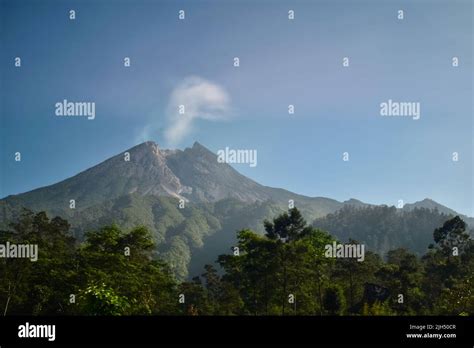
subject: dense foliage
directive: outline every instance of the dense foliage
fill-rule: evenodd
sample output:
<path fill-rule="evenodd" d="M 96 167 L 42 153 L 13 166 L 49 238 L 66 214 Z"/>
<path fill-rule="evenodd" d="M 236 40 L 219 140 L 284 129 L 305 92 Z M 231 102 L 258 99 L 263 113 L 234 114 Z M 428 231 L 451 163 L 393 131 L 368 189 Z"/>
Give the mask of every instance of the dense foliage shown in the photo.
<path fill-rule="evenodd" d="M 27 210 L 10 231 L 0 231 L 0 243 L 38 244 L 38 259 L 35 263 L 29 259 L 11 258 L 0 259 L 0 299 L 2 314 L 41 314 L 129 315 L 136 314 L 174 314 L 174 292 L 176 283 L 171 273 L 163 262 L 151 258 L 151 252 L 155 248 L 147 228 L 138 227 L 125 234 L 117 225 L 106 226 L 96 231 L 87 232 L 84 243 L 78 244 L 70 235 L 68 222 L 58 217 L 49 220 L 45 213 L 34 214 Z"/>
<path fill-rule="evenodd" d="M 249 204 L 233 199 L 224 199 L 214 203 L 199 203 L 195 204 L 187 203 L 185 209 L 179 208 L 179 201 L 175 198 L 149 195 L 127 194 L 115 199 L 111 199 L 83 209 L 68 209 L 58 210 L 50 209 L 46 211 L 49 216 L 61 216 L 71 224 L 70 231 L 80 242 L 85 239 L 84 231 L 95 230 L 115 223 L 125 230 L 130 230 L 137 226 L 146 226 L 157 246 L 156 253 L 160 258 L 166 261 L 175 275 L 181 280 L 186 279 L 188 275 L 199 273 L 204 264 L 211 262 L 222 252 L 223 245 L 230 245 L 235 242 L 234 231 L 247 227 L 263 232 L 261 226 L 261 219 L 270 218 L 283 210 L 268 202 L 257 202 Z M 16 220 L 21 217 L 23 209 L 21 203 L 10 208 L 5 201 L 0 200 L 0 230 L 8 228 L 7 222 Z M 42 201 L 38 201 L 37 206 L 43 206 Z"/>
<path fill-rule="evenodd" d="M 108 225 L 87 232 L 81 243 L 72 237 L 68 222 L 58 217 L 51 219 L 43 212 L 35 214 L 27 210 L 8 230 L 0 231 L 0 243 L 38 244 L 39 254 L 38 260 L 0 258 L 0 309 L 4 315 L 20 314 L 151 315 L 426 315 L 474 315 L 474 309 L 474 242 L 466 231 L 467 227 L 463 220 L 457 216 L 441 223 L 431 231 L 432 241 L 424 255 L 420 257 L 402 248 L 391 250 L 382 257 L 366 249 L 364 262 L 353 258 L 330 258 L 325 256 L 325 246 L 337 240 L 328 233 L 306 224 L 300 212 L 295 207 L 269 221 L 264 221 L 264 235 L 246 228 L 237 232 L 237 242 L 228 254 L 219 255 L 216 266 L 206 265 L 201 275 L 191 280 L 179 283 L 165 263 L 157 258 L 154 252 L 156 240 L 146 227 L 140 226 L 124 231 L 117 225 Z M 207 228 L 196 222 L 194 228 Z"/>
<path fill-rule="evenodd" d="M 381 255 L 385 255 L 388 251 L 400 247 L 409 246 L 410 250 L 421 256 L 426 252 L 429 245 L 433 240 L 433 230 L 442 225 L 445 221 L 455 216 L 446 214 L 435 209 L 417 208 L 410 210 L 397 209 L 393 206 L 371 206 L 359 207 L 348 205 L 335 212 L 315 220 L 313 226 L 324 230 L 342 241 L 356 240 L 367 245 L 369 249 L 375 251 Z"/>

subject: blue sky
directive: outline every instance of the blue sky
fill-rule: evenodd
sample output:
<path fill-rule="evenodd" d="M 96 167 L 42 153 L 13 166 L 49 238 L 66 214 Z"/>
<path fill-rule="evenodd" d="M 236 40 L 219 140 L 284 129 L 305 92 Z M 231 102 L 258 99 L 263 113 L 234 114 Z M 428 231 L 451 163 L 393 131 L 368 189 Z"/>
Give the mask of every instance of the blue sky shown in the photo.
<path fill-rule="evenodd" d="M 472 21 L 473 13 L 471 1 L 219 1 L 12 1 L 1 0 L 1 60 L 0 197 L 23 192 L 60 181 L 94 165 L 140 142 L 144 128 L 151 127 L 149 138 L 163 147 L 171 146 L 164 136 L 170 122 L 168 111 L 172 92 L 190 76 L 196 76 L 224 90 L 230 101 L 224 118 L 215 120 L 195 118 L 191 131 L 173 145 L 182 149 L 198 141 L 215 152 L 226 147 L 258 150 L 258 165 L 254 168 L 241 164 L 234 166 L 240 172 L 265 185 L 279 187 L 310 196 L 324 196 L 342 200 L 355 198 L 371 203 L 395 205 L 400 198 L 409 203 L 429 197 L 462 213 L 474 216 L 473 191 Z M 55 117 L 55 103 L 63 100 L 96 102 L 96 119 Z M 380 117 L 379 104 L 388 100 L 421 102 L 421 118 L 417 121 L 404 117 Z M 454 69 L 450 63 L 453 56 L 459 57 L 460 66 Z M 342 68 L 342 57 L 350 57 L 350 67 Z M 295 104 L 295 115 L 287 115 L 288 104 Z M 76 10 L 76 19 L 72 22 L 67 15 L 70 9 Z M 131 67 L 123 67 L 123 57 L 131 57 Z M 14 57 L 22 57 L 21 69 L 14 66 Z M 178 20 L 179 9 L 186 10 L 186 20 Z M 405 10 L 405 20 L 397 20 L 398 9 Z M 288 21 L 288 9 L 295 10 L 295 20 Z M 13 153 L 22 152 L 22 162 L 15 162 Z M 233 67 L 233 57 L 240 57 L 240 68 Z M 342 161 L 342 153 L 348 151 L 351 158 L 348 162 Z M 452 152 L 459 152 L 459 162 L 451 161 Z"/>

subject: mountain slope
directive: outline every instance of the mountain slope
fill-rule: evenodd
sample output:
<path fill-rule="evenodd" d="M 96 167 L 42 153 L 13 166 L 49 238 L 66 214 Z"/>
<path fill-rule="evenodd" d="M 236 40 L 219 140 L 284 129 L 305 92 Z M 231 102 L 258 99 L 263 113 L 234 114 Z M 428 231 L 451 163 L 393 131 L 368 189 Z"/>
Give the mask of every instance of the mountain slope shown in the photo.
<path fill-rule="evenodd" d="M 228 164 L 218 162 L 216 155 L 198 143 L 182 151 L 161 149 L 153 142 L 145 142 L 121 153 L 97 165 L 59 183 L 16 195 L 9 196 L 0 200 L 0 229 L 4 228 L 20 214 L 23 207 L 36 211 L 44 211 L 53 216 L 58 215 L 68 220 L 76 237 L 81 238 L 85 231 L 97 228 L 106 224 L 116 223 L 128 229 L 138 225 L 145 225 L 151 230 L 158 246 L 157 253 L 169 262 L 177 275 L 182 278 L 188 276 L 188 271 L 197 272 L 202 269 L 202 264 L 214 261 L 217 255 L 227 251 L 234 242 L 236 229 L 251 228 L 263 233 L 262 220 L 271 218 L 288 209 L 288 201 L 292 199 L 307 221 L 319 219 L 345 208 L 367 208 L 373 206 L 354 199 L 342 202 L 328 198 L 303 196 L 283 189 L 264 186 L 240 174 Z M 413 205 L 408 204 L 402 209 L 408 211 L 421 206 L 442 206 L 433 201 L 424 200 Z M 396 244 L 389 238 L 382 249 L 389 248 Z M 394 231 L 381 229 L 377 235 L 382 235 Z M 70 208 L 71 199 L 75 199 L 75 209 Z M 378 243 L 372 243 L 374 248 L 379 249 Z"/>
<path fill-rule="evenodd" d="M 158 245 L 157 252 L 171 263 L 176 273 L 181 277 L 185 277 L 192 257 L 203 262 L 211 262 L 235 240 L 235 230 L 247 227 L 262 231 L 261 221 L 265 218 L 270 218 L 287 209 L 289 200 L 293 199 L 309 221 L 341 208 L 345 204 L 328 198 L 310 198 L 281 189 L 266 187 L 240 174 L 228 164 L 218 162 L 216 155 L 198 143 L 183 151 L 161 149 L 153 142 L 145 142 L 121 153 L 97 165 L 61 182 L 0 200 L 0 228 L 4 228 L 20 214 L 23 207 L 36 211 L 45 211 L 52 216 L 58 215 L 68 220 L 76 237 L 81 238 L 85 231 L 107 224 L 116 223 L 128 228 L 142 224 L 147 226 L 152 232 Z M 206 249 L 206 238 L 212 246 L 213 241 L 219 241 L 212 254 Z M 70 208 L 71 199 L 75 200 L 75 209 Z M 208 239 L 217 232 L 219 238 Z M 180 200 L 184 200 L 184 207 L 180 208 Z M 202 256 L 197 252 L 202 249 Z"/>
<path fill-rule="evenodd" d="M 119 154 L 97 165 L 61 182 L 17 195 L 9 196 L 1 200 L 5 214 L 9 207 L 24 206 L 34 210 L 45 210 L 53 214 L 65 214 L 70 216 L 69 201 L 75 199 L 75 210 L 79 211 L 103 202 L 133 193 L 144 195 L 173 197 L 195 203 L 210 203 L 229 198 L 234 198 L 246 203 L 270 201 L 284 208 L 290 199 L 294 200 L 302 210 L 311 219 L 322 216 L 341 208 L 344 204 L 335 200 L 319 197 L 312 198 L 292 193 L 285 190 L 263 186 L 242 175 L 226 163 L 218 163 L 216 155 L 198 143 L 184 150 L 162 150 L 153 142 L 145 142 Z M 128 162 L 125 156 L 129 156 Z"/>
<path fill-rule="evenodd" d="M 401 247 L 406 248 L 420 255 L 425 254 L 428 246 L 433 243 L 433 233 L 436 228 L 441 227 L 443 223 L 458 214 L 444 213 L 433 207 L 424 208 L 419 205 L 410 209 L 398 209 L 393 206 L 367 206 L 363 207 L 351 206 L 346 206 L 336 212 L 315 220 L 312 226 L 325 230 L 343 242 L 347 242 L 352 239 L 367 246 L 370 250 L 375 251 L 381 255 L 385 255 L 390 250 Z"/>
<path fill-rule="evenodd" d="M 454 216 L 458 215 L 466 222 L 471 226 L 474 226 L 474 218 L 466 216 L 467 215 L 460 214 L 453 210 L 428 198 L 426 198 L 420 201 L 412 203 L 408 203 L 403 206 L 403 211 L 411 211 L 418 208 L 423 208 L 431 210 L 436 210 L 443 214 Z"/>

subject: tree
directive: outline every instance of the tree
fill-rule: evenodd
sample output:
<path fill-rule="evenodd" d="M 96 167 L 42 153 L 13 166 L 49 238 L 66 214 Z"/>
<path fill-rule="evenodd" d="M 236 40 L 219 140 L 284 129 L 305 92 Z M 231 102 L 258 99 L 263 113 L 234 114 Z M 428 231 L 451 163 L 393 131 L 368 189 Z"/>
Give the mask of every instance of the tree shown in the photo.
<path fill-rule="evenodd" d="M 406 249 L 400 248 L 388 252 L 385 263 L 376 253 L 367 250 L 363 263 L 351 258 L 325 258 L 325 246 L 333 242 L 334 238 L 324 231 L 308 226 L 297 209 L 291 209 L 271 220 L 264 222 L 266 233 L 262 235 L 248 229 L 237 231 L 237 251 L 218 256 L 219 271 L 212 265 L 206 265 L 201 276 L 178 284 L 166 263 L 155 257 L 155 245 L 147 228 L 140 225 L 126 232 L 117 225 L 102 226 L 85 234 L 85 240 L 80 244 L 70 235 L 68 222 L 58 217 L 51 219 L 44 213 L 25 211 L 9 230 L 0 232 L 0 243 L 29 243 L 38 245 L 39 257 L 37 263 L 26 259 L 0 259 L 0 304 L 4 315 L 16 314 L 147 315 L 181 314 L 186 315 L 344 315 L 351 314 L 374 315 L 408 315 L 433 314 L 474 315 L 474 293 L 472 289 L 474 269 L 474 242 L 467 233 L 465 223 L 458 217 L 453 218 L 434 230 L 433 236 L 435 243 L 421 259 Z M 77 298 L 75 303 L 69 301 L 71 297 Z"/>
<path fill-rule="evenodd" d="M 44 212 L 36 213 L 26 209 L 21 214 L 16 222 L 12 223 L 9 230 L 0 232 L 0 245 L 9 242 L 13 244 L 28 244 L 37 247 L 38 253 L 36 262 L 29 259 L 5 258 L 0 258 L 0 273 L 2 281 L 0 283 L 0 304 L 2 304 L 2 314 L 52 314 L 65 313 L 69 298 L 73 290 L 74 277 L 75 242 L 69 231 L 69 225 L 67 221 L 57 217 L 50 220 Z"/>
<path fill-rule="evenodd" d="M 148 229 L 142 226 L 136 227 L 126 234 L 116 225 L 102 227 L 98 230 L 86 233 L 84 242 L 78 252 L 79 266 L 79 283 L 77 291 L 81 293 L 96 289 L 98 284 L 103 288 L 107 289 L 107 293 L 115 295 L 121 299 L 121 303 L 129 303 L 129 306 L 120 306 L 123 310 L 122 314 L 172 314 L 177 308 L 177 302 L 176 283 L 167 265 L 160 260 L 152 259 L 154 244 Z"/>
<path fill-rule="evenodd" d="M 297 209 L 291 209 L 289 213 L 284 213 L 275 218 L 272 222 L 265 221 L 267 233 L 261 236 L 250 230 L 242 230 L 237 233 L 239 255 L 220 255 L 218 261 L 224 271 L 222 282 L 230 284 L 238 289 L 240 297 L 244 305 L 241 314 L 267 315 L 272 314 L 290 315 L 301 314 L 308 315 L 316 313 L 323 314 L 322 293 L 325 281 L 328 275 L 328 265 L 335 261 L 324 257 L 324 245 L 331 243 L 333 239 L 326 233 L 306 225 Z"/>
<path fill-rule="evenodd" d="M 191 282 L 184 282 L 179 285 L 179 295 L 182 300 L 180 304 L 180 310 L 182 314 L 187 315 L 195 316 L 196 315 L 213 315 L 213 308 L 209 301 L 204 287 L 199 277 L 194 277 Z"/>
<path fill-rule="evenodd" d="M 382 262 L 380 257 L 376 254 L 369 251 L 365 251 L 364 261 L 361 262 L 354 258 L 338 258 L 336 259 L 332 274 L 333 279 L 337 279 L 346 291 L 347 297 L 348 310 L 351 312 L 358 312 L 359 310 L 360 302 L 362 299 L 364 291 L 364 284 L 368 282 L 376 282 L 375 272 L 379 269 Z M 350 239 L 349 244 L 360 244 L 357 241 Z"/>
<path fill-rule="evenodd" d="M 0 232 L 0 243 L 27 244 L 38 245 L 38 259 L 34 263 L 28 259 L 10 258 L 0 258 L 0 302 L 3 315 L 14 314 L 42 315 L 61 314 L 112 315 L 151 314 L 176 314 L 177 306 L 176 282 L 167 265 L 160 260 L 153 258 L 154 243 L 148 230 L 143 227 L 137 227 L 128 232 L 123 232 L 117 225 L 105 226 L 98 230 L 87 232 L 84 243 L 80 246 L 70 234 L 68 222 L 58 217 L 51 219 L 44 212 L 36 213 L 25 210 L 16 222 L 11 225 L 11 230 Z"/>
<path fill-rule="evenodd" d="M 292 268 L 295 269 L 295 254 L 292 243 L 306 236 L 312 231 L 312 227 L 306 225 L 306 222 L 297 208 L 291 208 L 288 213 L 281 213 L 278 217 L 274 218 L 272 222 L 265 220 L 264 225 L 267 237 L 271 240 L 276 242 L 276 246 L 275 250 L 279 259 L 281 267 L 281 295 L 281 314 L 285 315 L 287 299 L 289 295 L 288 290 L 288 283 L 289 279 L 288 268 Z"/>
<path fill-rule="evenodd" d="M 438 248 L 445 256 L 449 257 L 453 256 L 454 248 L 457 248 L 460 254 L 468 244 L 470 238 L 466 230 L 467 224 L 458 216 L 457 216 L 445 222 L 442 227 L 436 229 L 433 234 L 434 240 Z"/>
<path fill-rule="evenodd" d="M 306 222 L 297 208 L 289 208 L 289 214 L 285 212 L 273 219 L 273 223 L 265 219 L 264 224 L 267 238 L 274 240 L 281 240 L 287 242 L 293 241 L 303 237 L 311 231 L 311 227 L 306 225 Z"/>
<path fill-rule="evenodd" d="M 114 290 L 103 283 L 99 284 L 94 284 L 89 286 L 85 289 L 80 291 L 79 298 L 79 303 L 80 313 L 83 314 L 96 316 L 97 315 L 122 315 L 128 312 L 130 305 L 126 297 L 118 295 Z"/>
<path fill-rule="evenodd" d="M 452 287 L 443 289 L 440 297 L 436 302 L 435 309 L 435 313 L 439 315 L 466 315 L 470 316 L 474 315 L 474 274 L 472 273 L 464 278 L 455 283 Z"/>
<path fill-rule="evenodd" d="M 423 281 L 422 288 L 426 295 L 425 307 L 429 308 L 431 312 L 440 313 L 441 307 L 443 312 L 454 313 L 461 303 L 468 303 L 471 301 L 470 296 L 461 299 L 458 295 L 460 290 L 464 288 L 470 275 L 474 273 L 474 243 L 467 232 L 465 222 L 457 216 L 444 223 L 442 227 L 435 229 L 433 236 L 435 244 L 430 246 L 428 253 L 425 254 L 422 259 L 427 276 Z M 461 302 L 455 305 L 456 298 Z M 451 309 L 447 309 L 450 302 L 452 305 Z"/>
<path fill-rule="evenodd" d="M 280 298 L 277 294 L 278 288 L 276 285 L 278 277 L 278 268 L 279 264 L 278 251 L 279 244 L 275 241 L 260 235 L 250 230 L 242 230 L 237 233 L 239 255 L 219 255 L 218 262 L 225 272 L 222 280 L 231 284 L 239 291 L 240 297 L 244 304 L 245 314 L 269 314 L 273 312 L 273 303 L 276 298 Z"/>
<path fill-rule="evenodd" d="M 419 313 L 424 309 L 424 297 L 420 287 L 423 276 L 423 268 L 418 258 L 413 254 L 403 248 L 399 248 L 388 252 L 387 257 L 387 263 L 380 268 L 377 272 L 378 277 L 384 285 L 388 287 L 391 294 L 391 305 L 392 309 L 403 315 Z"/>
<path fill-rule="evenodd" d="M 345 308 L 346 304 L 344 294 L 342 288 L 338 285 L 331 285 L 326 289 L 323 301 L 325 310 L 331 315 L 340 315 L 344 313 Z"/>

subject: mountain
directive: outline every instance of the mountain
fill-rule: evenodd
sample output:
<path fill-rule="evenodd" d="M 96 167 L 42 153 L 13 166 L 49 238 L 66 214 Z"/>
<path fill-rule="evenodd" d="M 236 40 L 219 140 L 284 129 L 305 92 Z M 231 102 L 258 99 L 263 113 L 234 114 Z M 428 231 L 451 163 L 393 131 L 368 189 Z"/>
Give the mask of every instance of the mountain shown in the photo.
<path fill-rule="evenodd" d="M 363 207 L 367 207 L 371 205 L 366 203 L 365 203 L 359 200 L 352 198 L 343 202 L 345 206 L 346 205 L 360 208 Z"/>
<path fill-rule="evenodd" d="M 288 209 L 288 201 L 292 199 L 308 221 L 320 219 L 345 207 L 366 208 L 372 206 L 355 199 L 342 202 L 328 198 L 303 196 L 283 189 L 264 186 L 238 173 L 232 166 L 216 161 L 218 156 L 197 142 L 190 148 L 179 150 L 162 149 L 155 143 L 149 141 L 136 146 L 74 176 L 58 183 L 21 194 L 8 196 L 0 200 L 0 228 L 6 228 L 7 224 L 20 214 L 22 207 L 37 211 L 45 211 L 52 216 L 58 215 L 68 220 L 76 237 L 81 238 L 85 231 L 107 224 L 116 223 L 127 229 L 137 225 L 145 225 L 151 230 L 158 246 L 156 252 L 168 261 L 178 276 L 184 278 L 201 270 L 203 264 L 214 261 L 217 255 L 226 252 L 235 240 L 235 233 L 237 229 L 250 228 L 263 233 L 262 222 Z M 425 201 L 405 205 L 406 211 L 425 205 L 435 206 L 437 202 Z M 75 200 L 75 209 L 70 208 L 70 200 Z"/>
<path fill-rule="evenodd" d="M 403 206 L 403 211 L 411 211 L 417 208 L 423 208 L 431 210 L 436 210 L 444 214 L 454 216 L 458 215 L 467 223 L 471 226 L 474 226 L 474 217 L 469 217 L 463 214 L 460 214 L 453 210 L 428 198 L 426 198 L 420 201 L 412 203 L 408 203 Z"/>
<path fill-rule="evenodd" d="M 458 214 L 440 212 L 438 209 L 419 205 L 410 209 L 398 209 L 393 206 L 367 206 L 363 207 L 351 206 L 346 206 L 339 210 L 317 219 L 313 223 L 314 227 L 327 231 L 341 241 L 346 242 L 352 239 L 367 246 L 369 250 L 375 251 L 381 255 L 385 255 L 390 250 L 401 247 L 407 248 L 421 256 L 426 253 L 428 246 L 433 243 L 433 233 L 435 229 L 443 225 L 443 223 Z"/>
<path fill-rule="evenodd" d="M 187 277 L 189 265 L 201 262 L 212 262 L 218 254 L 223 252 L 235 241 L 235 230 L 248 227 L 262 231 L 261 221 L 265 218 L 271 218 L 287 209 L 289 200 L 293 199 L 309 221 L 341 208 L 345 203 L 322 197 L 311 198 L 280 189 L 263 186 L 242 175 L 226 163 L 219 163 L 216 155 L 197 142 L 193 146 L 182 151 L 162 149 L 154 142 L 145 142 L 121 153 L 64 181 L 21 194 L 8 196 L 0 201 L 0 228 L 6 228 L 8 223 L 21 213 L 22 206 L 35 211 L 45 211 L 52 216 L 58 215 L 68 220 L 76 237 L 81 238 L 85 231 L 107 224 L 116 223 L 128 228 L 142 224 L 150 228 L 158 245 L 158 253 L 169 262 L 180 277 Z M 75 200 L 75 209 L 70 209 L 70 200 Z M 185 208 L 180 208 L 180 199 Z M 209 253 L 209 248 L 213 249 L 215 253 Z"/>
<path fill-rule="evenodd" d="M 307 207 L 313 214 L 324 215 L 345 205 L 335 200 L 320 197 L 312 198 L 292 193 L 288 191 L 264 186 L 242 175 L 226 163 L 218 163 L 216 155 L 197 142 L 191 148 L 187 148 L 183 151 L 160 149 L 157 144 L 149 141 L 136 146 L 70 178 L 53 185 L 40 188 L 26 193 L 6 197 L 3 201 L 13 205 L 23 205 L 36 209 L 43 209 L 60 212 L 68 208 L 70 199 L 76 199 L 76 209 L 85 209 L 102 201 L 113 199 L 133 193 L 143 196 L 161 196 L 172 197 L 195 203 L 210 203 L 229 198 L 234 198 L 245 203 L 269 201 L 287 204 L 291 198 Z M 129 153 L 129 161 L 124 160 Z"/>

